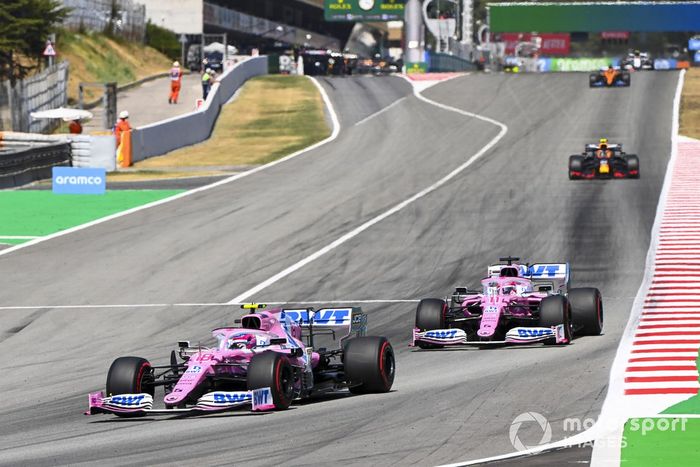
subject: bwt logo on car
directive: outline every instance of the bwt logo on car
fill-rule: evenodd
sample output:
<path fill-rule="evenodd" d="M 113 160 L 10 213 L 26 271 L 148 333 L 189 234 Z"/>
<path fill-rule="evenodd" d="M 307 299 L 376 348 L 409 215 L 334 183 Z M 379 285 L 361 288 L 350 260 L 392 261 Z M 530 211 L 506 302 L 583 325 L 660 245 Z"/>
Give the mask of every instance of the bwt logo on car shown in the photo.
<path fill-rule="evenodd" d="M 447 330 L 441 331 L 443 330 L 439 331 L 428 331 L 425 333 L 425 337 L 439 339 L 450 339 L 455 337 L 457 333 L 457 330 Z"/>
<path fill-rule="evenodd" d="M 342 309 L 322 309 L 313 314 L 313 323 L 319 325 L 346 325 L 350 324 L 351 308 L 344 308 Z M 307 325 L 309 321 L 309 314 L 307 311 L 293 310 L 285 310 L 283 318 L 288 317 L 294 322 L 300 322 Z"/>
<path fill-rule="evenodd" d="M 145 396 L 143 395 L 139 395 L 135 396 L 115 396 L 111 398 L 111 403 L 126 406 L 130 406 L 139 405 L 143 400 Z"/>
<path fill-rule="evenodd" d="M 265 388 L 254 391 L 253 396 L 255 405 L 266 405 L 272 403 L 271 398 L 271 392 L 268 388 Z"/>
<path fill-rule="evenodd" d="M 224 403 L 222 404 L 243 402 L 250 400 L 251 395 L 244 393 L 229 393 L 225 392 L 217 393 L 219 392 L 213 394 L 213 402 L 216 403 Z"/>
<path fill-rule="evenodd" d="M 518 333 L 519 337 L 536 337 L 549 336 L 553 334 L 553 331 L 550 329 L 518 329 Z"/>

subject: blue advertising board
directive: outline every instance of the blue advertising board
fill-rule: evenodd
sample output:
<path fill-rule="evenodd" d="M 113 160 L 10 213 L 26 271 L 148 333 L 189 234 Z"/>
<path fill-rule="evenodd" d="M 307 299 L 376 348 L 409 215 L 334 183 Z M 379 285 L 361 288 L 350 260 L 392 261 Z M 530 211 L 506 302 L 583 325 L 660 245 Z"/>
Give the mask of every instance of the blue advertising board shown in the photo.
<path fill-rule="evenodd" d="M 700 50 L 700 38 L 690 38 L 688 44 L 688 49 L 691 50 Z"/>
<path fill-rule="evenodd" d="M 696 51 L 694 55 L 694 62 L 700 62 L 700 51 Z"/>
<path fill-rule="evenodd" d="M 106 172 L 104 168 L 85 168 L 63 167 L 53 167 L 52 172 L 52 186 L 54 194 L 104 194 L 106 189 Z"/>

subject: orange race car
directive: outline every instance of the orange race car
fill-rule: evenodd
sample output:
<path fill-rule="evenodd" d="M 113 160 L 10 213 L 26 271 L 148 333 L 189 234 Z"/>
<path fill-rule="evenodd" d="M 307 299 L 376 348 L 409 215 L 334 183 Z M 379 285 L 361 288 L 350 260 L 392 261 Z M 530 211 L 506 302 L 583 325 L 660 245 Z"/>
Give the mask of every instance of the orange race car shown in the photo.
<path fill-rule="evenodd" d="M 611 65 L 606 69 L 601 69 L 600 71 L 590 74 L 589 81 L 589 87 L 593 88 L 598 87 L 629 87 L 631 82 L 630 72 Z"/>

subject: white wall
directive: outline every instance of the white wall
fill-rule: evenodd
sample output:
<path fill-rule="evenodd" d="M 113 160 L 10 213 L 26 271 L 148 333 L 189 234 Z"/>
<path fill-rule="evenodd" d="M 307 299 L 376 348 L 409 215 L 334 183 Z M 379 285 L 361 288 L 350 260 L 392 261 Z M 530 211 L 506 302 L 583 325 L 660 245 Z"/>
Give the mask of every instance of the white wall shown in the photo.
<path fill-rule="evenodd" d="M 201 34 L 203 31 L 203 0 L 136 0 L 140 3 L 146 5 L 146 17 L 154 24 L 169 29 L 179 34 Z"/>

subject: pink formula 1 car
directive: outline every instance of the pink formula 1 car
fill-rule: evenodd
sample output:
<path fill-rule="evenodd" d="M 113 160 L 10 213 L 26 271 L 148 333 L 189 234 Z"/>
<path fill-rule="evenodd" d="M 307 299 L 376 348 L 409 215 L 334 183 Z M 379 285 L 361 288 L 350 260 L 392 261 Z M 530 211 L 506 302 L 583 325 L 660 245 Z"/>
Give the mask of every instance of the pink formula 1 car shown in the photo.
<path fill-rule="evenodd" d="M 417 308 L 415 326 L 411 345 L 423 348 L 435 348 L 458 345 L 522 344 L 537 342 L 563 344 L 570 343 L 574 335 L 597 335 L 602 332 L 603 310 L 601 295 L 597 288 L 569 288 L 569 267 L 567 263 L 525 265 L 513 263 L 520 258 L 500 258 L 508 263 L 491 265 L 488 269 L 488 276 L 481 281 L 482 290 L 473 291 L 460 287 L 454 292 L 449 307 L 446 300 L 430 298 L 421 300 Z"/>
<path fill-rule="evenodd" d="M 189 342 L 179 342 L 179 352 L 172 351 L 170 365 L 153 367 L 147 360 L 137 357 L 120 357 L 113 362 L 107 375 L 106 392 L 90 393 L 88 414 L 109 413 L 124 417 L 144 416 L 150 414 L 176 414 L 184 412 L 204 413 L 231 409 L 245 405 L 252 405 L 252 410 L 278 410 L 288 408 L 294 399 L 347 389 L 354 394 L 388 392 L 393 385 L 395 366 L 394 353 L 391 345 L 385 337 L 366 336 L 367 316 L 358 308 L 292 309 L 279 308 L 257 311 L 263 305 L 244 305 L 253 312 L 236 321 L 242 326 L 218 328 L 212 332 L 217 344 L 211 348 L 190 346 Z M 164 387 L 164 409 L 153 409 L 155 387 Z M 315 340 L 325 339 L 338 344 L 336 349 L 314 348 Z"/>

